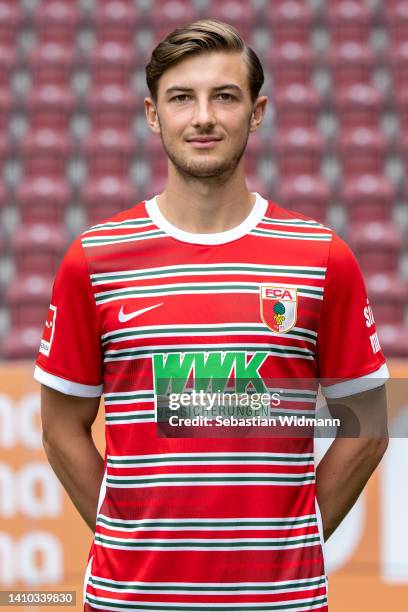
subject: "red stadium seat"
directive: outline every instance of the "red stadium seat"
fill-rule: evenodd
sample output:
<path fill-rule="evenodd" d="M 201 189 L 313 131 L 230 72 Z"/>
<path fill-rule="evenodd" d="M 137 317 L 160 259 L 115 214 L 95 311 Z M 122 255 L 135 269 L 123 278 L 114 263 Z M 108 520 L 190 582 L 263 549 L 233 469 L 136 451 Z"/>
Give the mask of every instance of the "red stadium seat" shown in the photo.
<path fill-rule="evenodd" d="M 387 357 L 406 358 L 408 357 L 408 329 L 407 325 L 399 324 L 395 324 L 387 323 L 389 324 L 378 326 L 378 334 L 383 352 Z"/>
<path fill-rule="evenodd" d="M 68 133 L 63 131 L 58 131 L 47 128 L 43 128 L 39 130 L 30 130 L 24 135 L 19 144 L 21 156 L 24 166 L 25 176 L 35 176 L 48 175 L 63 178 L 65 175 L 65 168 L 72 150 L 72 145 L 70 137 Z"/>
<path fill-rule="evenodd" d="M 23 16 L 21 7 L 18 2 L 12 2 L 5 0 L 0 0 L 0 45 L 4 44 L 7 45 L 15 45 L 18 32 L 23 20 Z"/>
<path fill-rule="evenodd" d="M 144 148 L 146 153 L 146 159 L 148 160 L 151 170 L 152 177 L 161 176 L 167 176 L 168 161 L 163 149 L 160 137 L 154 134 L 149 134 L 149 135 L 144 144 Z"/>
<path fill-rule="evenodd" d="M 256 192 L 263 196 L 269 192 L 269 186 L 265 182 L 259 175 L 255 173 L 247 172 L 246 179 L 246 184 L 250 192 Z"/>
<path fill-rule="evenodd" d="M 266 16 L 267 27 L 272 33 L 274 44 L 281 44 L 286 42 L 293 41 L 303 44 L 310 43 L 311 28 L 313 24 L 313 12 L 309 5 L 303 1 L 299 0 L 284 0 L 279 2 L 271 2 L 267 3 Z"/>
<path fill-rule="evenodd" d="M 129 180 L 124 180 L 115 176 L 104 176 L 103 178 L 97 179 L 91 179 L 86 182 L 82 190 L 81 197 L 87 212 L 88 221 L 88 225 L 95 225 L 123 210 L 130 208 L 138 202 L 135 187 Z"/>
<path fill-rule="evenodd" d="M 408 84 L 404 87 L 399 87 L 395 89 L 393 93 L 395 106 L 398 113 L 400 124 L 400 133 L 404 134 L 408 129 Z"/>
<path fill-rule="evenodd" d="M 7 360 L 21 360 L 28 359 L 31 363 L 35 356 L 37 355 L 43 330 L 43 325 L 39 326 L 33 327 L 23 326 L 25 327 L 17 327 L 10 330 L 5 337 L 2 344 L 1 351 L 2 357 Z"/>
<path fill-rule="evenodd" d="M 81 10 L 72 2 L 67 2 L 63 0 L 54 0 L 44 3 L 40 3 L 32 14 L 32 19 L 36 29 L 37 38 L 43 43 L 54 42 L 71 45 L 74 44 L 77 31 L 81 18 Z"/>
<path fill-rule="evenodd" d="M 53 277 L 49 276 L 35 275 L 16 277 L 7 289 L 5 296 L 5 304 L 8 306 L 11 317 L 11 322 L 13 326 L 41 326 L 46 318 L 48 308 L 50 301 L 53 282 Z"/>
<path fill-rule="evenodd" d="M 374 53 L 368 44 L 364 44 L 354 41 L 349 41 L 331 46 L 327 55 L 328 62 L 331 72 L 332 86 L 335 88 L 343 87 L 359 83 L 365 83 L 370 84 L 372 73 L 375 63 L 375 58 Z"/>
<path fill-rule="evenodd" d="M 306 216 L 316 220 L 322 223 L 326 222 L 328 210 L 330 205 L 331 191 L 329 184 L 319 176 L 301 175 L 280 182 L 278 190 L 277 200 L 278 204 L 290 210 L 297 211 Z"/>
<path fill-rule="evenodd" d="M 353 225 L 348 234 L 349 242 L 355 253 L 359 261 L 363 273 L 396 273 L 400 256 L 404 241 L 403 235 L 400 229 L 391 223 L 371 222 L 366 223 L 360 223 Z"/>
<path fill-rule="evenodd" d="M 403 323 L 406 303 L 408 298 L 408 288 L 406 283 L 402 280 L 400 276 L 392 274 L 372 274 L 365 277 L 367 291 L 374 314 L 377 325 L 381 325 L 391 323 Z"/>
<path fill-rule="evenodd" d="M 146 16 L 148 20 L 148 24 L 154 37 L 153 47 L 165 36 L 182 24 L 189 23 L 198 18 L 198 13 L 193 4 L 190 0 L 161 0 L 161 3 L 152 3 L 152 7 L 148 12 Z"/>
<path fill-rule="evenodd" d="M 114 84 L 124 87 L 128 87 L 131 81 L 132 73 L 136 64 L 136 55 L 132 48 L 125 44 L 114 42 L 99 43 L 93 47 L 89 54 L 89 62 L 91 71 L 93 86 L 104 86 L 110 84 Z"/>
<path fill-rule="evenodd" d="M 0 166 L 3 167 L 4 162 L 6 158 L 7 158 L 11 151 L 11 146 L 7 133 L 2 132 L 1 134 L 0 132 Z"/>
<path fill-rule="evenodd" d="M 363 223 L 368 220 L 384 222 L 391 221 L 392 213 L 392 206 L 396 196 L 396 191 L 394 186 L 386 176 L 368 174 L 346 179 L 340 197 L 346 206 L 348 213 L 348 218 L 351 223 Z"/>
<path fill-rule="evenodd" d="M 32 75 L 34 85 L 39 86 L 47 84 L 62 86 L 66 86 L 70 85 L 72 74 L 77 61 L 76 50 L 73 45 L 68 45 L 55 42 L 49 42 L 45 43 L 40 43 L 31 51 L 27 59 L 27 63 Z"/>
<path fill-rule="evenodd" d="M 281 45 L 277 45 L 270 48 L 266 55 L 266 65 L 270 68 L 273 78 L 273 86 L 278 88 L 295 83 L 310 84 L 315 65 L 314 60 L 314 54 L 310 45 L 305 45 L 295 42 L 287 42 Z"/>
<path fill-rule="evenodd" d="M 250 174 L 256 174 L 258 169 L 259 164 L 262 158 L 264 150 L 264 141 L 260 132 L 259 131 L 250 133 L 245 154 L 245 163 L 246 171 Z"/>
<path fill-rule="evenodd" d="M 294 83 L 282 88 L 278 88 L 273 98 L 273 104 L 276 114 L 276 123 L 280 129 L 287 129 L 295 126 L 304 127 L 316 127 L 318 113 L 322 103 L 321 98 L 315 87 L 312 85 Z"/>
<path fill-rule="evenodd" d="M 370 28 L 373 18 L 372 10 L 368 4 L 359 0 L 345 0 L 341 2 L 330 2 L 326 3 L 326 22 L 329 27 L 332 42 L 342 43 L 348 41 L 355 41 L 361 43 L 368 43 L 370 35 Z"/>
<path fill-rule="evenodd" d="M 325 144 L 323 137 L 317 129 L 297 127 L 287 130 L 278 132 L 273 143 L 273 148 L 277 155 L 277 160 L 281 177 L 305 174 L 315 175 L 319 175 Z"/>
<path fill-rule="evenodd" d="M 16 50 L 14 46 L 8 46 L 4 44 L 0 43 L 0 87 L 10 87 L 10 80 L 17 63 Z"/>
<path fill-rule="evenodd" d="M 95 7 L 92 20 L 96 30 L 97 38 L 99 42 L 114 41 L 120 43 L 131 43 L 132 41 L 138 24 L 141 20 L 141 15 L 140 11 L 136 5 L 125 0 L 111 0 Z"/>
<path fill-rule="evenodd" d="M 391 67 L 394 84 L 395 89 L 396 89 L 408 86 L 408 40 L 406 40 L 399 44 L 391 44 L 391 46 L 388 55 L 389 66 Z"/>
<path fill-rule="evenodd" d="M 333 90 L 334 98 L 334 108 L 337 114 L 341 130 L 342 129 L 362 127 L 375 128 L 379 126 L 380 120 L 380 115 L 384 108 L 384 97 L 381 92 L 372 85 L 368 84 L 359 83 Z"/>
<path fill-rule="evenodd" d="M 86 157 L 88 171 L 89 175 L 95 176 L 111 175 L 124 177 L 128 176 L 129 170 L 136 147 L 135 141 L 133 137 L 129 132 L 114 130 L 109 128 L 97 131 L 93 131 L 87 135 L 83 141 L 83 147 Z"/>
<path fill-rule="evenodd" d="M 32 90 L 26 95 L 24 102 L 26 111 L 31 129 L 35 130 L 45 128 L 60 130 L 66 130 L 69 128 L 71 117 L 75 107 L 75 98 L 72 90 L 68 87 L 63 87 L 49 84 Z"/>
<path fill-rule="evenodd" d="M 249 42 L 252 32 L 252 31 L 257 19 L 257 13 L 251 2 L 243 2 L 240 0 L 220 0 L 214 2 L 211 8 L 211 17 L 228 23 L 237 28 L 244 39 Z"/>
<path fill-rule="evenodd" d="M 393 2 L 387 1 L 389 2 L 384 2 L 383 6 L 385 22 L 389 29 L 389 36 L 391 40 L 397 44 L 402 43 L 408 39 L 408 0 L 394 0 Z"/>
<path fill-rule="evenodd" d="M 382 130 L 378 128 L 358 127 L 351 130 L 342 130 L 339 138 L 337 142 L 337 149 L 341 159 L 343 175 L 349 177 L 364 174 L 383 174 L 384 167 L 389 147 L 389 143 L 387 138 Z"/>
<path fill-rule="evenodd" d="M 63 255 L 68 245 L 68 239 L 64 225 L 48 224 L 41 224 L 21 225 L 15 232 L 12 238 L 12 250 L 14 255 L 17 273 L 22 275 L 27 274 L 34 274 L 55 275 Z"/>
<path fill-rule="evenodd" d="M 129 88 L 125 88 L 115 85 L 107 85 L 91 91 L 86 100 L 86 104 L 91 116 L 92 124 L 95 129 L 110 128 L 121 130 L 130 130 L 138 105 L 138 100 L 133 91 Z"/>
<path fill-rule="evenodd" d="M 42 223 L 63 224 L 65 217 L 66 210 L 70 200 L 70 190 L 68 184 L 60 178 L 53 178 L 49 176 L 39 176 L 41 177 L 25 178 L 19 183 L 15 193 L 16 202 L 20 215 L 20 222 L 26 224 Z"/>
<path fill-rule="evenodd" d="M 4 132 L 7 131 L 9 123 L 11 111 L 15 109 L 17 105 L 17 103 L 12 92 L 9 87 L 0 87 L 0 131 Z"/>

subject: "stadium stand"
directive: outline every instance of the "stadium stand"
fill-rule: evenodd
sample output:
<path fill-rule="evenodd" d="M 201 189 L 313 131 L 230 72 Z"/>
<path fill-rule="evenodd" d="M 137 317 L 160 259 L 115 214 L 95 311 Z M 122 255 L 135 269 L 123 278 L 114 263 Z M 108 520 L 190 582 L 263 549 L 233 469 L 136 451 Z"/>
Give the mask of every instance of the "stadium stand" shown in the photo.
<path fill-rule="evenodd" d="M 408 274 L 406 236 L 408 229 L 406 173 L 408 166 L 408 1 L 306 0 L 255 1 L 223 0 L 25 0 L 21 2 L 0 1 L 0 160 L 2 171 L 0 186 L 0 357 L 6 360 L 35 357 L 50 295 L 52 279 L 68 243 L 85 228 L 162 190 L 168 169 L 159 138 L 150 134 L 145 123 L 143 98 L 146 94 L 143 69 L 154 43 L 176 26 L 199 17 L 215 17 L 235 24 L 259 54 L 266 72 L 265 92 L 270 98 L 270 109 L 264 132 L 251 135 L 247 147 L 248 188 L 273 196 L 281 204 L 334 227 L 352 247 L 363 269 L 385 353 L 390 356 L 408 357 Z"/>

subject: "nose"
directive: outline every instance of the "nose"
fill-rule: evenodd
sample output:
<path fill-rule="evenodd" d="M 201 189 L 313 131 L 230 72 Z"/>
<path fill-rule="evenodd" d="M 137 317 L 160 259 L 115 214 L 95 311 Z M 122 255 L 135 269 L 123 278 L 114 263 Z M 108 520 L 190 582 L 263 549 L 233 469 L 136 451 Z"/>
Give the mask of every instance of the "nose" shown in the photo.
<path fill-rule="evenodd" d="M 212 106 L 210 101 L 206 98 L 197 98 L 196 102 L 194 106 L 194 110 L 192 118 L 192 126 L 196 128 L 201 127 L 201 128 L 214 126 L 216 122 Z"/>

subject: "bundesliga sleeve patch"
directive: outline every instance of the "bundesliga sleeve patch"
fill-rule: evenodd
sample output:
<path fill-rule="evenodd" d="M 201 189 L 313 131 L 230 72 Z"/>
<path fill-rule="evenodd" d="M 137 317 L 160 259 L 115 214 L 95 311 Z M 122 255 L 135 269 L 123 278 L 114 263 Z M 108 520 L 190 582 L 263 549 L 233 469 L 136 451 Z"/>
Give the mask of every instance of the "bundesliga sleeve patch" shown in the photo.
<path fill-rule="evenodd" d="M 56 318 L 57 311 L 57 307 L 51 304 L 49 308 L 48 315 L 46 321 L 42 340 L 41 340 L 39 352 L 45 355 L 45 356 L 49 356 L 50 351 L 54 335 Z"/>
<path fill-rule="evenodd" d="M 261 307 L 261 317 L 264 323 L 273 331 L 277 333 L 286 333 L 295 326 L 297 315 L 297 288 L 291 287 L 283 287 L 267 285 L 263 285 L 260 289 Z"/>

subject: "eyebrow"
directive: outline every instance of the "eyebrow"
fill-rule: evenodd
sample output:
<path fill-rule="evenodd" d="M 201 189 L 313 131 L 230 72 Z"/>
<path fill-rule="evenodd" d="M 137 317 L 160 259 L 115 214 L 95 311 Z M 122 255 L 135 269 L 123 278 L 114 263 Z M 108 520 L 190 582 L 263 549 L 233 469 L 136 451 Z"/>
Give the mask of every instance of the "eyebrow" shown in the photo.
<path fill-rule="evenodd" d="M 242 92 L 241 88 L 237 85 L 232 83 L 228 83 L 213 88 L 213 91 L 218 91 L 226 89 L 231 89 L 235 90 L 239 92 Z M 172 86 L 165 91 L 166 94 L 170 94 L 176 91 L 183 92 L 192 92 L 195 90 L 192 88 L 180 86 Z"/>

